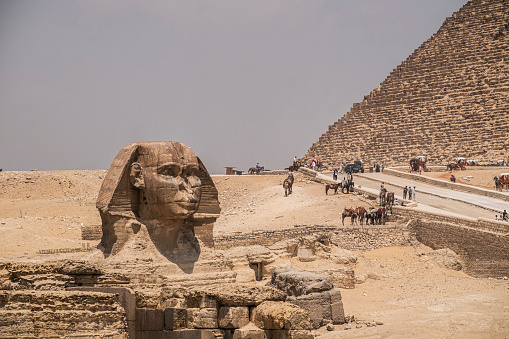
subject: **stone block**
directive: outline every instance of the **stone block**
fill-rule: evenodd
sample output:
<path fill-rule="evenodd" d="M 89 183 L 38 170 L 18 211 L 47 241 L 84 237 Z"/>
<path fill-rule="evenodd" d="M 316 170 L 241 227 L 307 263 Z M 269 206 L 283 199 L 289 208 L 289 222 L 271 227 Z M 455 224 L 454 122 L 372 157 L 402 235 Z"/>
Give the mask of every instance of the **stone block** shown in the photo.
<path fill-rule="evenodd" d="M 166 330 L 164 339 L 213 339 L 222 338 L 220 332 L 218 337 L 213 330 L 188 329 L 185 330 L 167 331 Z"/>
<path fill-rule="evenodd" d="M 230 329 L 239 328 L 249 323 L 249 307 L 220 307 L 218 315 L 218 323 L 220 328 Z"/>
<path fill-rule="evenodd" d="M 145 309 L 145 317 L 144 330 L 147 331 L 163 331 L 164 329 L 164 310 L 162 309 Z"/>
<path fill-rule="evenodd" d="M 165 339 L 165 332 L 163 331 L 149 331 L 144 333 L 148 333 L 149 336 L 147 337 L 150 339 Z"/>
<path fill-rule="evenodd" d="M 313 328 L 316 329 L 327 324 L 332 321 L 332 316 L 330 295 L 327 291 L 323 293 L 315 293 L 295 298 L 291 298 L 287 299 L 287 302 L 294 304 L 300 307 L 308 312 L 311 323 Z"/>
<path fill-rule="evenodd" d="M 194 326 L 194 322 L 197 314 L 199 313 L 200 309 L 198 308 L 188 308 L 186 309 L 187 315 L 187 327 L 190 328 L 195 328 Z"/>
<path fill-rule="evenodd" d="M 187 320 L 187 313 L 186 309 L 180 308 L 166 308 L 164 311 L 164 329 L 173 331 L 174 330 L 184 329 L 188 327 Z"/>
<path fill-rule="evenodd" d="M 267 338 L 268 339 L 313 339 L 316 337 L 315 336 L 312 331 L 306 330 L 267 330 L 265 331 Z"/>
<path fill-rule="evenodd" d="M 233 335 L 232 339 L 267 339 L 267 337 L 265 331 L 260 329 L 254 328 L 242 328 L 240 329 L 236 329 Z"/>
<path fill-rule="evenodd" d="M 311 329 L 311 323 L 309 315 L 307 311 L 295 305 L 285 302 L 280 302 L 266 301 L 253 309 L 251 319 L 255 326 L 265 330 L 298 329 Z"/>
<path fill-rule="evenodd" d="M 204 308 L 199 310 L 195 316 L 194 321 L 194 327 L 196 328 L 211 329 L 218 328 L 218 324 L 217 317 L 218 315 L 217 308 Z"/>
<path fill-rule="evenodd" d="M 140 331 L 144 331 L 145 329 L 145 313 L 146 309 L 144 308 L 137 308 L 135 312 L 135 329 L 137 332 Z"/>

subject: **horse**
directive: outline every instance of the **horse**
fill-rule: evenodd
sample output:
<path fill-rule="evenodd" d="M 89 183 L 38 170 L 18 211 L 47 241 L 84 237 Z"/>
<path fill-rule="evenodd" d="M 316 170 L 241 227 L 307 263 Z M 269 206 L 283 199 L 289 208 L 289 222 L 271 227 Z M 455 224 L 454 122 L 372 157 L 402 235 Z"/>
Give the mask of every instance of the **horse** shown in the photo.
<path fill-rule="evenodd" d="M 263 166 L 258 168 L 254 167 L 249 168 L 248 173 L 251 174 L 258 174 L 265 169 L 264 168 Z"/>
<path fill-rule="evenodd" d="M 394 205 L 395 197 L 394 192 L 387 192 L 386 197 L 386 204 L 392 215 L 392 206 Z"/>
<path fill-rule="evenodd" d="M 358 215 L 358 219 L 361 226 L 362 226 L 364 220 L 367 214 L 367 212 L 365 208 L 363 207 L 358 207 L 354 210 L 357 215 Z M 367 225 L 367 221 L 366 219 L 366 223 Z"/>
<path fill-rule="evenodd" d="M 354 209 L 350 208 L 349 209 L 345 208 L 344 207 L 344 211 L 342 213 L 342 223 L 344 227 L 344 219 L 347 217 L 351 217 L 351 225 L 353 226 L 356 221 L 357 217 L 357 215 Z"/>
<path fill-rule="evenodd" d="M 292 193 L 292 189 L 294 181 L 294 179 L 293 175 L 288 175 L 288 176 L 283 182 L 283 186 L 285 190 L 285 197 Z"/>
<path fill-rule="evenodd" d="M 337 191 L 339 187 L 340 183 L 334 183 L 332 184 L 327 184 L 325 185 L 325 189 L 326 195 L 328 194 L 328 190 L 330 189 L 334 189 L 334 193 L 336 196 L 337 192 Z"/>

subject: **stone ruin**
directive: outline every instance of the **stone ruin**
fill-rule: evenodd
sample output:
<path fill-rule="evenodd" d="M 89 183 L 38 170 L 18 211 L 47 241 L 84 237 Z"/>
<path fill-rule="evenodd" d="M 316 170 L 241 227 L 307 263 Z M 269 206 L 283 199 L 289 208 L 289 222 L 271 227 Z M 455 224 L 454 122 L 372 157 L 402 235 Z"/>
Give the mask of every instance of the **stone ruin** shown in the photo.
<path fill-rule="evenodd" d="M 307 272 L 293 268 L 292 260 L 305 263 L 311 260 L 331 260 L 331 242 L 323 235 L 308 235 L 298 239 L 282 239 L 269 246 L 255 245 L 215 249 L 212 235 L 213 225 L 220 212 L 217 191 L 205 167 L 189 146 L 176 142 L 138 142 L 124 147 L 114 159 L 105 177 L 97 199 L 97 205 L 102 221 L 98 250 L 45 257 L 19 258 L 0 263 L 0 338 L 62 337 L 105 338 L 314 338 L 313 329 L 329 324 L 340 324 L 346 322 L 340 292 L 333 288 L 333 283 L 342 286 L 351 285 L 353 274 L 351 267 L 339 270 L 336 263 L 332 275 Z"/>
<path fill-rule="evenodd" d="M 419 47 L 404 61 L 375 89 L 359 103 L 354 104 L 350 111 L 336 122 L 309 148 L 305 158 L 310 160 L 313 156 L 332 166 L 338 166 L 341 161 L 349 163 L 359 159 L 370 163 L 377 161 L 392 165 L 407 165 L 410 158 L 420 155 L 427 155 L 430 163 L 446 164 L 459 156 L 492 163 L 500 159 L 509 160 L 509 122 L 507 118 L 509 103 L 507 99 L 509 83 L 509 7 L 506 0 L 471 0 L 445 21 L 439 30 Z"/>

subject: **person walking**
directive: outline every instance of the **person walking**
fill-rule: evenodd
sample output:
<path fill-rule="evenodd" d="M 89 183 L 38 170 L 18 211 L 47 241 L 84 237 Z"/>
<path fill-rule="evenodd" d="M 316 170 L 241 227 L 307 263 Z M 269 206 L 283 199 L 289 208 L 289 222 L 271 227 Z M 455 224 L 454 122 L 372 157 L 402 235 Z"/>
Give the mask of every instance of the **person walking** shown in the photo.
<path fill-rule="evenodd" d="M 338 172 L 337 168 L 334 168 L 332 172 L 333 174 L 333 180 L 335 181 L 337 180 Z"/>
<path fill-rule="evenodd" d="M 416 192 L 415 185 L 412 189 L 412 193 L 413 199 L 411 200 L 416 201 Z"/>
<path fill-rule="evenodd" d="M 408 191 L 408 189 L 406 185 L 403 190 L 403 200 L 406 200 Z"/>
<path fill-rule="evenodd" d="M 412 191 L 411 186 L 409 186 L 408 191 L 408 200 L 412 200 Z"/>

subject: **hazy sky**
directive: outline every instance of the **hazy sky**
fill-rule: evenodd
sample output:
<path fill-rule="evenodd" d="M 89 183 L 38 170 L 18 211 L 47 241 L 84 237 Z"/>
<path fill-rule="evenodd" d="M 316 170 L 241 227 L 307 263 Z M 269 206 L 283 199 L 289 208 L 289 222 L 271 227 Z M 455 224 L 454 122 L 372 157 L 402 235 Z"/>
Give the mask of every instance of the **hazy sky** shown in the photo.
<path fill-rule="evenodd" d="M 437 31 L 445 19 L 468 1 L 464 0 L 434 0 L 238 1 L 119 1 L 115 0 L 57 1 L 0 0 L 0 168 L 6 170 L 107 169 L 121 147 L 135 141 L 176 140 L 191 146 L 212 174 L 224 173 L 224 166 L 234 166 L 245 171 L 258 162 L 266 168 L 281 169 L 290 165 L 294 155 L 303 156 L 311 145 L 336 121 L 373 89 L 398 65 Z"/>

